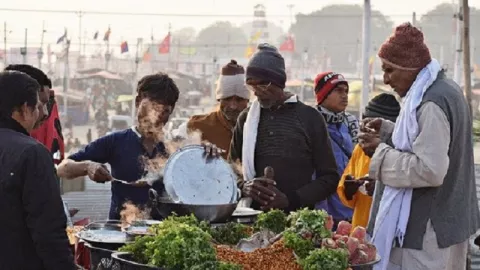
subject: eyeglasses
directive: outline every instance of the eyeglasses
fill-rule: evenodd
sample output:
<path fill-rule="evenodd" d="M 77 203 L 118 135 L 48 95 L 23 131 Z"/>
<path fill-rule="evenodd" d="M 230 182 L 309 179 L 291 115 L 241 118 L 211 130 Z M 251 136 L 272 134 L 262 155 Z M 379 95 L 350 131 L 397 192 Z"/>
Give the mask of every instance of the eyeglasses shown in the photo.
<path fill-rule="evenodd" d="M 253 92 L 262 91 L 262 92 L 267 90 L 271 85 L 271 82 L 267 84 L 252 85 L 246 84 L 247 89 Z"/>

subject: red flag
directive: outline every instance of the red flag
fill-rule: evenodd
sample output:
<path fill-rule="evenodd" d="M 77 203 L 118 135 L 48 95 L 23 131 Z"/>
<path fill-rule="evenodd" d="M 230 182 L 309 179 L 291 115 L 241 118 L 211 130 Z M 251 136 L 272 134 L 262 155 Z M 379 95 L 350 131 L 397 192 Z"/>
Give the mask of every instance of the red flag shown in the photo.
<path fill-rule="evenodd" d="M 158 48 L 159 54 L 168 54 L 170 50 L 170 46 L 171 38 L 170 31 L 165 37 L 161 43 L 160 43 Z"/>
<path fill-rule="evenodd" d="M 109 41 L 110 36 L 111 32 L 110 26 L 107 31 L 106 31 L 104 35 L 104 39 L 102 40 L 106 41 Z"/>
<path fill-rule="evenodd" d="M 295 50 L 295 44 L 294 40 L 292 36 L 288 36 L 284 42 L 280 45 L 279 49 L 280 51 L 289 52 L 294 52 Z"/>
<path fill-rule="evenodd" d="M 129 44 L 125 41 L 121 43 L 121 52 L 122 54 L 128 52 L 129 50 L 128 45 Z"/>
<path fill-rule="evenodd" d="M 143 59 L 141 59 L 145 62 L 147 62 L 151 61 L 151 57 L 152 58 L 150 53 L 149 49 L 145 51 L 143 55 Z"/>

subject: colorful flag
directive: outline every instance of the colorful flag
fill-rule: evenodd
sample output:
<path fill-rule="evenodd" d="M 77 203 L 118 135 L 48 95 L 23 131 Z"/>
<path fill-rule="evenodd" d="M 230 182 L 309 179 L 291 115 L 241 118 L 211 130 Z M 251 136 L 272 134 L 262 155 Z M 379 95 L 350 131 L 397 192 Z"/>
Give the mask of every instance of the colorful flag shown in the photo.
<path fill-rule="evenodd" d="M 152 56 L 151 58 L 151 56 L 150 49 L 148 49 L 144 52 L 143 56 L 142 61 L 147 62 L 151 61 Z"/>
<path fill-rule="evenodd" d="M 168 54 L 170 52 L 170 48 L 171 36 L 170 31 L 167 35 L 159 45 L 158 50 L 159 54 Z"/>
<path fill-rule="evenodd" d="M 295 50 L 295 42 L 292 36 L 290 35 L 289 35 L 284 42 L 280 45 L 279 50 L 279 51 L 288 52 L 294 52 Z"/>
<path fill-rule="evenodd" d="M 109 41 L 110 36 L 111 32 L 110 26 L 106 32 L 105 32 L 103 40 L 105 41 Z"/>
<path fill-rule="evenodd" d="M 374 55 L 370 57 L 369 60 L 369 72 L 372 76 L 373 74 L 373 69 L 376 57 L 374 56 L 376 55 Z"/>
<path fill-rule="evenodd" d="M 121 52 L 122 54 L 128 52 L 129 50 L 127 41 L 123 41 L 125 42 L 122 42 L 120 48 L 121 46 Z"/>
<path fill-rule="evenodd" d="M 253 54 L 255 51 L 255 46 L 251 45 L 249 45 L 246 49 L 245 54 L 245 58 L 250 58 Z"/>
<path fill-rule="evenodd" d="M 179 49 L 179 53 L 182 55 L 187 55 L 192 56 L 190 55 L 195 55 L 197 51 L 195 47 L 180 47 Z"/>
<path fill-rule="evenodd" d="M 253 54 L 255 52 L 256 46 L 257 45 L 255 45 L 260 38 L 262 34 L 262 32 L 261 31 L 257 31 L 256 33 L 252 35 L 249 41 L 249 44 L 247 48 L 246 47 L 245 56 L 246 58 L 250 58 Z"/>
<path fill-rule="evenodd" d="M 96 31 L 93 37 L 94 40 L 97 40 L 99 33 L 100 32 Z"/>
<path fill-rule="evenodd" d="M 67 30 L 65 27 L 64 34 L 62 36 L 57 39 L 57 44 L 58 44 L 64 41 L 67 36 Z"/>

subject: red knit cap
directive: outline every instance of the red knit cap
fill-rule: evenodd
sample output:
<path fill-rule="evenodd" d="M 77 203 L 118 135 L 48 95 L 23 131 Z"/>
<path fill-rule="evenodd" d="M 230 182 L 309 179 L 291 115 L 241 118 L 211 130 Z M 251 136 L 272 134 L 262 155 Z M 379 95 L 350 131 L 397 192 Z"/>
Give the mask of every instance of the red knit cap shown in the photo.
<path fill-rule="evenodd" d="M 398 68 L 409 70 L 421 69 L 429 64 L 431 60 L 431 56 L 428 48 L 424 42 L 424 38 L 423 34 L 420 30 L 409 23 L 405 23 L 396 27 L 394 32 L 385 42 L 381 47 L 378 54 L 380 58 Z"/>
<path fill-rule="evenodd" d="M 345 84 L 348 88 L 348 83 L 344 76 L 340 74 L 329 71 L 329 72 L 320 73 L 316 77 L 314 81 L 314 89 L 317 101 L 317 104 L 321 104 L 335 87 L 340 83 Z"/>

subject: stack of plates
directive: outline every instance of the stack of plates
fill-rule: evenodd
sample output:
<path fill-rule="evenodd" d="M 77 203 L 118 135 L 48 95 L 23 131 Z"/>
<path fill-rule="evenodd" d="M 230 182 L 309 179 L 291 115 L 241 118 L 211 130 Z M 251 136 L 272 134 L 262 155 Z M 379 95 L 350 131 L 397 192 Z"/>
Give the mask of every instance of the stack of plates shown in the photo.
<path fill-rule="evenodd" d="M 178 150 L 170 156 L 165 166 L 164 175 L 164 183 L 166 191 L 173 201 L 177 203 L 201 205 L 218 205 L 223 204 L 236 203 L 238 199 L 238 194 L 236 182 L 237 177 L 230 165 L 223 158 L 206 158 L 203 146 L 199 145 L 189 145 Z"/>

